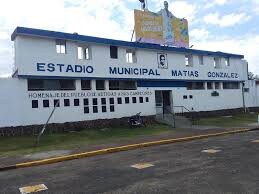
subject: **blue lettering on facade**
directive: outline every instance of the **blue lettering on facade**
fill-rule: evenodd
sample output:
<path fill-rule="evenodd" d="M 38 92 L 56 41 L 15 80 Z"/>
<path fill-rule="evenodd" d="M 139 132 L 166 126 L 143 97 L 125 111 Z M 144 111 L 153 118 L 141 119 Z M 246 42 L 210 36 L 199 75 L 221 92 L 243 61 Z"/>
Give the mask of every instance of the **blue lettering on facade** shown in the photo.
<path fill-rule="evenodd" d="M 86 72 L 90 74 L 94 72 L 94 68 L 92 66 L 88 66 L 85 68 Z"/>
<path fill-rule="evenodd" d="M 117 70 L 118 69 L 114 68 L 109 67 L 109 74 L 117 74 Z"/>
<path fill-rule="evenodd" d="M 37 71 L 45 71 L 45 68 L 44 70 L 45 66 L 45 63 L 37 63 Z"/>
<path fill-rule="evenodd" d="M 48 66 L 47 71 L 52 72 L 56 71 L 55 70 L 55 65 L 53 63 L 49 63 Z"/>
<path fill-rule="evenodd" d="M 77 73 L 81 73 L 83 70 L 82 66 L 78 65 L 75 65 L 75 72 Z"/>
<path fill-rule="evenodd" d="M 49 64 L 43 63 L 37 63 L 37 68 L 36 68 L 39 73 L 39 71 L 44 72 L 44 71 L 51 72 L 58 72 L 77 73 L 89 73 L 89 74 L 94 72 L 94 68 L 92 66 L 80 65 L 69 65 L 61 64 L 47 63 Z"/>
<path fill-rule="evenodd" d="M 199 77 L 199 72 L 197 71 L 186 71 L 176 70 L 172 70 L 172 77 L 191 77 L 189 78 L 195 77 Z"/>
<path fill-rule="evenodd" d="M 67 72 L 74 72 L 72 65 L 68 65 L 66 71 Z"/>
<path fill-rule="evenodd" d="M 63 64 L 57 64 L 58 67 L 59 65 L 59 71 L 62 72 L 63 72 L 62 69 L 62 67 L 66 66 Z"/>
<path fill-rule="evenodd" d="M 145 75 L 152 76 L 160 76 L 160 74 L 158 70 L 156 69 L 139 68 L 131 68 L 115 67 L 109 67 L 109 74 L 114 75 L 138 75 L 142 76 L 140 75 L 147 76 Z"/>
<path fill-rule="evenodd" d="M 234 79 L 237 79 L 239 77 L 237 73 L 231 73 L 217 72 L 208 72 L 207 75 L 209 78 L 225 78 L 232 79 L 230 78 Z"/>

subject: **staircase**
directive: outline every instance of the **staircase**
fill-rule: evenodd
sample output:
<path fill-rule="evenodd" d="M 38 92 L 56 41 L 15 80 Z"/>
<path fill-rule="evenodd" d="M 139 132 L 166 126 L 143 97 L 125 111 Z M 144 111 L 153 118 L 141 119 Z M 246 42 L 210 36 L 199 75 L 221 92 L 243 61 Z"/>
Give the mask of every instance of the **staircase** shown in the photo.
<path fill-rule="evenodd" d="M 192 122 L 187 118 L 183 116 L 179 116 L 170 114 L 159 114 L 157 115 L 156 116 L 156 120 L 157 122 L 169 125 L 175 128 L 188 128 L 192 127 Z"/>
<path fill-rule="evenodd" d="M 188 118 L 184 116 L 183 111 L 181 115 L 176 115 L 169 110 L 165 108 L 164 107 L 162 112 L 156 115 L 156 121 L 160 123 L 166 124 L 172 126 L 174 128 L 188 128 L 192 127 L 192 123 L 191 119 Z M 189 110 L 184 107 L 184 109 L 188 110 L 190 112 Z"/>

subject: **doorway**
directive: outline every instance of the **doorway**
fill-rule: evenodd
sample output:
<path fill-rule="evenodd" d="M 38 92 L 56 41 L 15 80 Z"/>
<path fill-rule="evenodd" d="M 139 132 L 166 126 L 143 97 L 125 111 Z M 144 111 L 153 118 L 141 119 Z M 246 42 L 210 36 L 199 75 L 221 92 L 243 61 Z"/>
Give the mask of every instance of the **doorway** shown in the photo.
<path fill-rule="evenodd" d="M 155 95 L 156 109 L 157 114 L 162 114 L 171 113 L 172 111 L 172 91 L 170 90 L 164 90 L 160 91 L 155 91 Z"/>

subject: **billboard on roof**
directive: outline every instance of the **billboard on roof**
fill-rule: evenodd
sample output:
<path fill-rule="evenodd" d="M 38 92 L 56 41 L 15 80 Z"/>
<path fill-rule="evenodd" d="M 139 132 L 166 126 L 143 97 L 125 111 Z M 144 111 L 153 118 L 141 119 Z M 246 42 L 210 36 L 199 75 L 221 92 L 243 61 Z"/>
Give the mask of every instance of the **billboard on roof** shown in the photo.
<path fill-rule="evenodd" d="M 136 41 L 139 42 L 151 43 L 163 45 L 168 45 L 172 46 L 189 48 L 189 44 L 188 21 L 185 19 L 181 19 L 177 18 L 170 13 L 172 12 L 165 11 L 162 9 L 157 13 L 146 11 L 134 10 L 135 24 L 135 31 Z"/>

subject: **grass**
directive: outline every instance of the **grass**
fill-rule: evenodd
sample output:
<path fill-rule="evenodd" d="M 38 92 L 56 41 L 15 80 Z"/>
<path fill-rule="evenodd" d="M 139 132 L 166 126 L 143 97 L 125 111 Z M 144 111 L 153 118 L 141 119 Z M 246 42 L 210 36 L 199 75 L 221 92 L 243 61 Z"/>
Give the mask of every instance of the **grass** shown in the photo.
<path fill-rule="evenodd" d="M 231 117 L 221 117 L 223 116 L 218 117 L 206 118 L 200 119 L 196 121 L 194 121 L 193 125 L 205 125 L 209 126 L 228 127 L 239 127 L 244 126 L 251 123 L 256 123 L 258 114 L 254 113 L 255 114 L 251 114 L 247 113 L 248 114 L 242 114 L 234 115 Z"/>
<path fill-rule="evenodd" d="M 105 143 L 110 143 L 117 140 L 131 139 L 135 137 L 160 134 L 173 132 L 172 128 L 168 126 L 164 125 L 157 125 L 159 124 L 141 128 L 110 128 L 99 130 L 95 129 L 87 130 L 83 130 L 78 132 L 70 133 L 46 134 L 41 137 L 40 145 L 36 149 L 34 146 L 36 137 L 0 137 L 0 156 L 13 156 L 17 155 L 28 154 L 45 151 L 67 149 L 80 148 L 80 147 L 92 144 Z"/>

